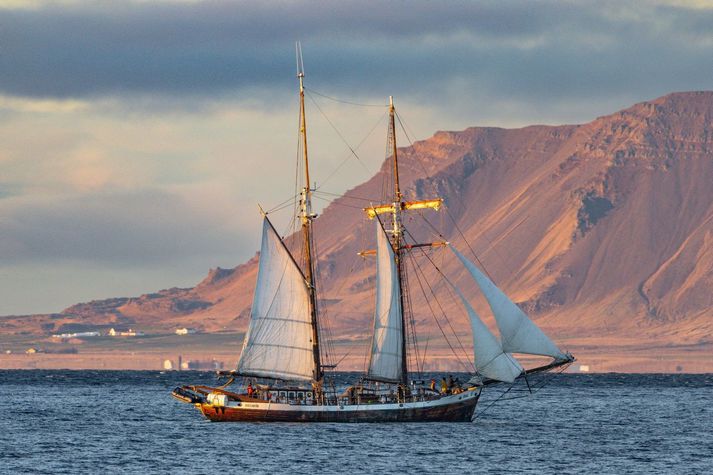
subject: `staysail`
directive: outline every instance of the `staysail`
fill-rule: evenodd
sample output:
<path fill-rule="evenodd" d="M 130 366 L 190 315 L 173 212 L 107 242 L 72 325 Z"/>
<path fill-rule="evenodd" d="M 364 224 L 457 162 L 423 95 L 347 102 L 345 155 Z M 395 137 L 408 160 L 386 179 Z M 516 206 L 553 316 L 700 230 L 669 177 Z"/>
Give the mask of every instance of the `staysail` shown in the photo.
<path fill-rule="evenodd" d="M 376 305 L 372 346 L 369 363 L 368 376 L 376 380 L 396 382 L 400 381 L 403 373 L 402 362 L 402 344 L 403 332 L 402 325 L 400 288 L 398 280 L 398 270 L 396 266 L 392 246 L 381 224 L 377 219 L 377 243 L 376 258 L 377 262 L 376 285 Z"/>
<path fill-rule="evenodd" d="M 304 275 L 283 243 L 266 216 L 263 223 L 262 241 L 257 282 L 251 310 L 251 318 L 248 331 L 245 337 L 237 371 L 244 375 L 292 380 L 312 380 L 314 367 L 311 319 L 309 294 Z"/>
<path fill-rule="evenodd" d="M 467 311 L 471 324 L 473 338 L 474 360 L 477 372 L 488 378 L 500 381 L 511 383 L 523 372 L 522 366 L 510 355 L 505 353 L 500 343 L 493 334 L 482 321 L 473 308 L 462 293 L 459 288 L 453 286 Z"/>
<path fill-rule="evenodd" d="M 518 353 L 547 356 L 560 360 L 569 359 L 529 318 L 517 305 L 513 302 L 484 274 L 471 262 L 457 250 L 453 246 L 449 246 L 466 268 L 474 279 L 487 300 L 495 318 L 501 337 L 502 350 L 507 353 Z"/>

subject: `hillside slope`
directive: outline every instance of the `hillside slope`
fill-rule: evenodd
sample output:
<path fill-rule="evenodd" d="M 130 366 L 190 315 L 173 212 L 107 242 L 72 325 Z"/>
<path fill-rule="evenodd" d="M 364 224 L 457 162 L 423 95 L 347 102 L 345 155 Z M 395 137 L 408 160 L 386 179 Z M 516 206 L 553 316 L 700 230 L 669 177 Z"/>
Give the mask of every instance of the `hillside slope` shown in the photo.
<path fill-rule="evenodd" d="M 459 132 L 441 132 L 400 151 L 402 187 L 408 197 L 427 198 L 436 195 L 445 198 L 446 210 L 437 214 L 425 214 L 458 248 L 467 249 L 460 231 L 502 289 L 523 305 L 544 329 L 571 348 L 589 345 L 699 345 L 713 342 L 713 92 L 687 92 L 668 95 L 580 125 L 534 126 L 517 129 L 475 127 Z M 97 325 L 125 324 L 169 329 L 184 325 L 200 327 L 206 331 L 244 330 L 256 276 L 256 257 L 234 269 L 215 269 L 194 288 L 166 290 L 136 298 L 113 299 L 76 305 L 52 316 L 5 317 L 0 322 L 3 331 L 49 333 L 70 324 Z M 357 208 L 364 205 L 364 198 L 378 201 L 389 169 L 387 162 L 378 174 L 334 201 L 316 221 L 315 230 L 321 275 L 323 306 L 328 312 L 333 335 L 340 339 L 361 339 L 370 331 L 374 275 L 370 262 L 354 256 L 372 241 L 373 229 Z M 440 251 L 433 256 L 461 287 L 472 290 L 471 284 L 448 251 Z M 420 311 L 416 314 L 420 334 L 440 334 L 431 317 Z M 425 239 L 434 236 L 430 227 L 413 223 L 412 233 Z M 445 304 L 455 323 L 466 323 L 450 302 Z M 412 292 L 414 308 L 423 309 L 422 297 Z"/>

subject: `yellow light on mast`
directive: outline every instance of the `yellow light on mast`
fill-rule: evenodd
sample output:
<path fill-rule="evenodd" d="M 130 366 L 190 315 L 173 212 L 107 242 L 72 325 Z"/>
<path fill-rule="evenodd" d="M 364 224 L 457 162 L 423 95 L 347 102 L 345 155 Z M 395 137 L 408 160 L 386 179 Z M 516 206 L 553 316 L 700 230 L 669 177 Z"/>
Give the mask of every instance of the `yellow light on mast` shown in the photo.
<path fill-rule="evenodd" d="M 403 203 L 403 209 L 409 210 L 412 209 L 430 209 L 439 210 L 443 202 L 443 199 L 439 198 L 435 199 L 418 201 L 412 201 Z"/>
<path fill-rule="evenodd" d="M 397 207 L 400 204 L 402 210 L 430 209 L 439 210 L 443 202 L 443 198 L 436 198 L 438 199 L 412 201 L 397 203 Z M 374 219 L 378 214 L 391 213 L 395 211 L 394 204 L 383 204 L 364 208 L 364 209 L 369 219 Z"/>

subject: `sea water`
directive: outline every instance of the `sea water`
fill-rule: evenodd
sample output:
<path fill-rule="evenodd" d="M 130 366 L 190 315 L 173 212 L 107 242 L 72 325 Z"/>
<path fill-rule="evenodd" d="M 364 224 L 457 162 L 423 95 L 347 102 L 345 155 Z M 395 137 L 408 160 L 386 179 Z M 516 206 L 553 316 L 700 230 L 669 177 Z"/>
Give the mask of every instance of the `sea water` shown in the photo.
<path fill-rule="evenodd" d="M 666 473 L 696 474 L 713 473 L 713 375 L 684 375 L 566 374 L 553 377 L 544 388 L 532 381 L 533 396 L 522 385 L 506 394 L 501 388 L 486 389 L 472 423 L 306 424 L 211 423 L 191 406 L 172 399 L 170 392 L 177 384 L 216 384 L 213 374 L 196 372 L 56 371 L 0 371 L 0 473 L 436 473 L 583 473 L 587 474 Z"/>

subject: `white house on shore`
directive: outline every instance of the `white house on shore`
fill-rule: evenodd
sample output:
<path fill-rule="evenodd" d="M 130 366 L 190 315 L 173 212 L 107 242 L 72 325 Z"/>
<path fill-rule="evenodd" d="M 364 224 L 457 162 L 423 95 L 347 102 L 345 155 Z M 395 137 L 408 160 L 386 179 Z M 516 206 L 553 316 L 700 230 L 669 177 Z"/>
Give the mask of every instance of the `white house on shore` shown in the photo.
<path fill-rule="evenodd" d="M 53 334 L 52 336 L 53 338 L 64 339 L 78 338 L 97 337 L 101 336 L 100 332 L 94 331 L 89 332 L 66 333 L 58 334 Z"/>

